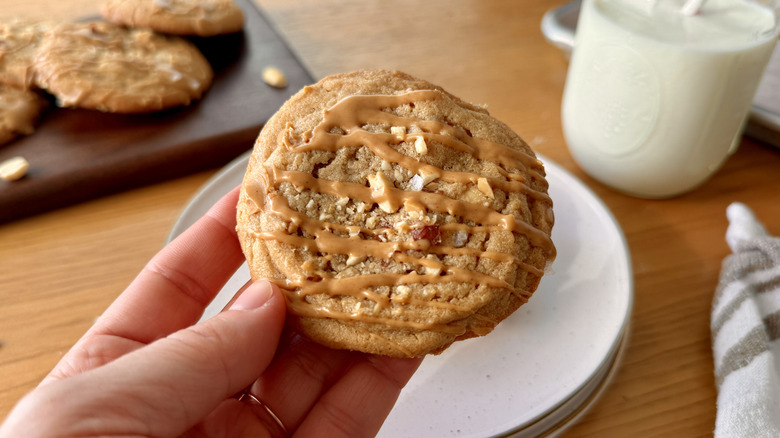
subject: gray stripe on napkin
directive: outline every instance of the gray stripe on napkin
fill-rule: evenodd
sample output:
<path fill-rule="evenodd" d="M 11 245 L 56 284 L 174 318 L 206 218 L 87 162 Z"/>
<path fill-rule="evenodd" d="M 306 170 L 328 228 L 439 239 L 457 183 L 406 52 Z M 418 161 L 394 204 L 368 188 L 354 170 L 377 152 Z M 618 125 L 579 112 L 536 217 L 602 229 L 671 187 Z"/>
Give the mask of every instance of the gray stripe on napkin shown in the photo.
<path fill-rule="evenodd" d="M 748 365 L 755 357 L 769 349 L 769 342 L 780 338 L 780 311 L 769 315 L 763 319 L 763 326 L 758 326 L 753 329 L 733 346 L 729 350 L 725 355 L 722 364 L 716 372 L 716 384 L 719 387 L 729 374 Z"/>
<path fill-rule="evenodd" d="M 741 279 L 754 272 L 771 268 L 773 264 L 763 251 L 753 248 L 751 249 L 727 256 L 723 263 L 720 275 L 720 284 L 725 285 Z"/>
<path fill-rule="evenodd" d="M 747 285 L 725 306 L 717 317 L 711 322 L 712 339 L 716 338 L 720 330 L 725 323 L 741 305 L 745 301 L 754 295 L 770 292 L 780 288 L 780 275 L 765 281 Z M 719 286 L 719 294 L 723 288 Z"/>

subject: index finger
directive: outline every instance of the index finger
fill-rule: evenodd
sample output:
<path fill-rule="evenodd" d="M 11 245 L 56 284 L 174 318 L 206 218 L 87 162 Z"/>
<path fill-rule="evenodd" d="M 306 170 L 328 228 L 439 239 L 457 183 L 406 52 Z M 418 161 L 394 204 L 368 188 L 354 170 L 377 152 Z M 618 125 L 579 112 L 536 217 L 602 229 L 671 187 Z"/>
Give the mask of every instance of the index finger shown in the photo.
<path fill-rule="evenodd" d="M 244 260 L 236 232 L 236 206 L 239 190 L 235 188 L 216 203 L 205 215 L 152 258 L 138 276 L 104 313 L 87 335 L 112 335 L 146 344 L 197 322 L 207 305 Z"/>

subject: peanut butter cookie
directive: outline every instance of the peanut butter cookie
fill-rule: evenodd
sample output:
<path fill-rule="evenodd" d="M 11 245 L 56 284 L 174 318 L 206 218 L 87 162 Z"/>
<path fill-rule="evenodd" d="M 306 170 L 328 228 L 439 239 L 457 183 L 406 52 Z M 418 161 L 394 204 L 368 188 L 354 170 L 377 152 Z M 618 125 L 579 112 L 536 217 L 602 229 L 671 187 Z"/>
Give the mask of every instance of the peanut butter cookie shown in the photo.
<path fill-rule="evenodd" d="M 19 88 L 30 88 L 33 83 L 33 61 L 46 30 L 51 27 L 51 23 L 21 20 L 9 20 L 0 22 L 0 82 L 9 85 Z"/>
<path fill-rule="evenodd" d="M 88 22 L 60 25 L 50 31 L 42 43 L 34 63 L 36 83 L 56 97 L 58 105 L 65 107 L 77 107 L 117 113 L 145 113 L 188 104 L 194 99 L 198 99 L 211 84 L 213 72 L 207 60 L 193 44 L 179 37 L 166 36 L 147 30 L 127 28 L 103 22 Z"/>
<path fill-rule="evenodd" d="M 107 21 L 132 27 L 146 28 L 169 34 L 199 36 L 206 37 L 237 32 L 243 28 L 244 16 L 239 6 L 232 0 L 109 0 L 101 5 L 101 14 Z"/>
<path fill-rule="evenodd" d="M 293 96 L 268 122 L 258 138 L 246 172 L 237 209 L 238 232 L 253 278 L 270 278 L 286 295 L 291 321 L 299 331 L 318 343 L 333 347 L 399 357 L 412 357 L 441 352 L 455 341 L 486 334 L 530 298 L 556 251 L 550 237 L 553 224 L 552 201 L 548 195 L 544 167 L 527 144 L 513 131 L 482 108 L 462 101 L 439 87 L 399 72 L 365 71 L 327 77 Z"/>
<path fill-rule="evenodd" d="M 18 88 L 0 84 L 0 145 L 8 142 L 21 135 L 27 135 L 33 133 L 35 127 L 35 123 L 39 118 L 42 111 L 46 106 L 47 102 L 41 95 L 36 92 L 31 90 Z"/>

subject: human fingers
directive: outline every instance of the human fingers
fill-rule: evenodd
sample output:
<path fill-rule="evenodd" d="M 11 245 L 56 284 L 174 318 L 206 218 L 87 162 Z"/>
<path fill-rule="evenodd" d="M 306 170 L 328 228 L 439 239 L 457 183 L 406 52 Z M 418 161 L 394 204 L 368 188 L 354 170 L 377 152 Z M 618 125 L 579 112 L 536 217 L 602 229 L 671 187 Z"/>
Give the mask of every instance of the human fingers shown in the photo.
<path fill-rule="evenodd" d="M 125 291 L 106 311 L 89 333 L 104 333 L 148 343 L 194 323 L 198 320 L 207 305 L 244 260 L 236 234 L 235 208 L 238 197 L 238 187 L 222 198 L 199 220 L 154 256 Z"/>
<path fill-rule="evenodd" d="M 249 385 L 273 358 L 282 328 L 285 314 L 285 301 L 276 287 L 267 282 L 258 282 L 246 289 L 230 309 L 200 324 L 184 329 L 124 356 L 104 366 L 40 388 L 27 397 L 11 415 L 0 436 L 4 437 L 17 436 L 37 437 L 48 436 L 180 436 L 234 394 Z"/>
<path fill-rule="evenodd" d="M 197 321 L 205 307 L 243 260 L 235 230 L 235 209 L 238 193 L 237 188 L 225 196 L 212 207 L 207 214 L 157 254 L 131 284 L 104 313 L 95 324 L 63 358 L 43 383 L 69 376 L 100 366 L 118 357 Z"/>
<path fill-rule="evenodd" d="M 279 347 L 276 358 L 249 391 L 263 401 L 289 430 L 295 430 L 318 399 L 334 382 L 339 379 L 357 354 L 346 350 L 334 350 L 315 343 L 296 333 L 290 333 Z"/>
<path fill-rule="evenodd" d="M 405 359 L 394 358 L 372 355 L 363 355 L 362 359 L 353 363 L 347 371 L 316 403 L 295 432 L 294 437 L 316 436 L 321 437 L 368 437 L 375 436 L 395 403 L 402 389 L 422 362 L 421 358 Z"/>
<path fill-rule="evenodd" d="M 315 405 L 322 402 L 322 397 L 334 389 L 346 385 L 348 392 L 354 391 L 358 393 L 364 389 L 359 386 L 349 389 L 349 382 L 357 376 L 365 376 L 365 364 L 377 364 L 367 369 L 387 372 L 378 374 L 369 374 L 369 383 L 381 381 L 380 377 L 385 376 L 400 389 L 419 364 L 420 360 L 416 359 L 406 360 L 389 358 L 342 350 L 335 350 L 314 343 L 302 336 L 293 333 L 280 347 L 276 357 L 269 367 L 252 387 L 251 392 L 273 411 L 288 430 L 295 430 L 307 419 Z M 381 396 L 381 404 L 388 409 L 380 418 L 379 426 L 397 397 L 397 392 L 395 395 Z"/>

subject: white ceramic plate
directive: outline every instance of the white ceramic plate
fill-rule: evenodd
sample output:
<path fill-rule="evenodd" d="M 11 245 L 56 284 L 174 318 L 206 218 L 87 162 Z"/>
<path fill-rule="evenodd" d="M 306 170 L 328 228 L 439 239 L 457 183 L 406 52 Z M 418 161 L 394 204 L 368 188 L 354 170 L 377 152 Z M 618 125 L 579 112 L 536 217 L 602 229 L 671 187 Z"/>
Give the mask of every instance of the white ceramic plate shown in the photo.
<path fill-rule="evenodd" d="M 633 298 L 633 279 L 628 251 L 622 231 L 604 204 L 582 183 L 555 163 L 544 160 L 556 217 L 553 238 L 558 250 L 557 259 L 530 301 L 502 323 L 488 336 L 456 343 L 441 355 L 428 357 L 404 390 L 379 434 L 383 437 L 442 436 L 472 437 L 505 436 L 521 437 L 558 433 L 579 416 L 596 397 L 616 367 L 630 317 Z M 241 183 L 248 159 L 244 154 L 215 175 L 186 207 L 170 234 L 172 239 L 199 218 L 224 194 Z M 238 270 L 204 314 L 204 319 L 218 312 L 250 277 L 245 264 Z"/>

